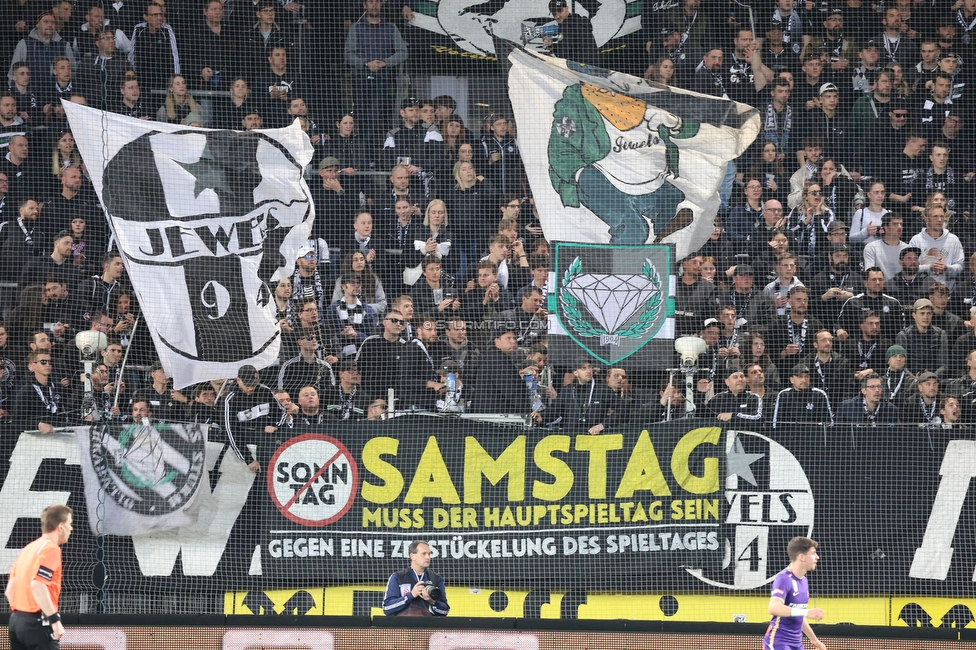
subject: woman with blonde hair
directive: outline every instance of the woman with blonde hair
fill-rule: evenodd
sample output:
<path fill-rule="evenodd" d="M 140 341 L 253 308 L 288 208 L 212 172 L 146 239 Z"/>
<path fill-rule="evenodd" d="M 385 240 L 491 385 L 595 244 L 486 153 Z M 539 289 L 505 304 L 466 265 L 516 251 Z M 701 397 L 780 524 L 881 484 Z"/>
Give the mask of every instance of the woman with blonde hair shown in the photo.
<path fill-rule="evenodd" d="M 826 237 L 829 225 L 835 218 L 834 214 L 825 204 L 821 183 L 808 181 L 804 185 L 802 192 L 802 203 L 791 211 L 787 220 L 787 228 L 792 234 L 793 240 L 797 247 L 796 254 L 806 256 L 810 259 L 816 259 L 816 249 L 823 249 L 827 241 Z"/>
<path fill-rule="evenodd" d="M 188 91 L 185 78 L 181 75 L 172 75 L 169 80 L 165 102 L 157 111 L 157 121 L 180 125 L 191 114 L 195 114 L 202 119 L 198 120 L 202 125 L 204 121 L 200 107 Z"/>
<path fill-rule="evenodd" d="M 488 182 L 479 182 L 477 172 L 472 162 L 463 160 L 455 163 L 452 174 L 455 180 L 455 185 L 447 195 L 447 203 L 452 209 L 455 237 L 464 239 L 455 242 L 455 246 L 460 246 L 460 256 L 458 272 L 461 276 L 467 271 L 473 271 L 476 264 L 487 247 L 488 239 L 496 233 L 497 219 L 497 206 L 493 212 L 493 193 Z"/>
<path fill-rule="evenodd" d="M 441 261 L 443 272 L 452 275 L 456 268 L 456 261 L 457 255 L 451 256 L 452 240 L 452 235 L 448 227 L 448 216 L 447 207 L 444 201 L 440 199 L 433 199 L 427 206 L 423 223 L 423 227 L 418 233 L 417 239 L 422 245 L 421 253 L 423 257 L 432 256 Z"/>

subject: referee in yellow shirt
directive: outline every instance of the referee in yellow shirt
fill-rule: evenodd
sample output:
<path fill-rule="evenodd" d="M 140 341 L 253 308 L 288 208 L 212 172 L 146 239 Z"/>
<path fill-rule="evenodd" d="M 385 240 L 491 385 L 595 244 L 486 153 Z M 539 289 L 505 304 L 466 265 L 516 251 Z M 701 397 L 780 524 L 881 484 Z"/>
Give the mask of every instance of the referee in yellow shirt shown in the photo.
<path fill-rule="evenodd" d="M 64 635 L 64 629 L 58 609 L 58 601 L 62 586 L 62 555 L 60 546 L 67 543 L 72 531 L 72 509 L 63 505 L 53 505 L 45 508 L 41 515 L 42 536 L 23 549 L 11 569 L 5 592 L 11 611 L 8 629 L 11 650 L 47 650 L 59 648 L 59 639 Z"/>

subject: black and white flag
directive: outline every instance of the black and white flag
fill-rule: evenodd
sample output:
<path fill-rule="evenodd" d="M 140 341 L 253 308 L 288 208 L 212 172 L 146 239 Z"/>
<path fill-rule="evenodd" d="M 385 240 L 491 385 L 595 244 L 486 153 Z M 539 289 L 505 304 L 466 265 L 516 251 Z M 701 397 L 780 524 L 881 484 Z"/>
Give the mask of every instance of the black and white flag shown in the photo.
<path fill-rule="evenodd" d="M 198 518 L 195 506 L 202 492 L 209 492 L 206 458 L 207 430 L 206 425 L 151 423 L 125 424 L 101 421 L 88 427 L 75 427 L 73 431 L 78 443 L 89 521 L 93 534 L 130 536 L 151 534 L 192 524 Z"/>
<path fill-rule="evenodd" d="M 243 363 L 265 368 L 278 357 L 280 338 L 271 286 L 281 277 L 290 277 L 298 249 L 308 240 L 315 211 L 303 173 L 312 156 L 312 144 L 296 122 L 287 128 L 245 132 L 193 128 L 134 119 L 63 102 L 69 123 L 123 258 L 162 363 L 177 388 L 212 379 L 234 377 Z"/>

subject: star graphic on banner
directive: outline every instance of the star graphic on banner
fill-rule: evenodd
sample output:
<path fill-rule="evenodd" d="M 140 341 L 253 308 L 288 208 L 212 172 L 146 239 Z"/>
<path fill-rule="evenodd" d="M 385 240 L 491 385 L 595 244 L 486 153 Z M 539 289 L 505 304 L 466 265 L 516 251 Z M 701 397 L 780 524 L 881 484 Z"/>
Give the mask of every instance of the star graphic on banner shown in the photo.
<path fill-rule="evenodd" d="M 213 189 L 219 196 L 221 192 L 229 193 L 233 190 L 229 185 L 223 168 L 210 159 L 201 157 L 200 161 L 193 163 L 177 163 L 195 177 L 194 198 L 198 197 L 206 189 Z"/>
<path fill-rule="evenodd" d="M 754 486 L 758 486 L 757 482 L 750 467 L 752 463 L 764 457 L 765 454 L 753 453 L 746 453 L 740 439 L 736 436 L 733 449 L 727 453 L 727 461 L 728 475 L 736 475 L 752 484 Z"/>

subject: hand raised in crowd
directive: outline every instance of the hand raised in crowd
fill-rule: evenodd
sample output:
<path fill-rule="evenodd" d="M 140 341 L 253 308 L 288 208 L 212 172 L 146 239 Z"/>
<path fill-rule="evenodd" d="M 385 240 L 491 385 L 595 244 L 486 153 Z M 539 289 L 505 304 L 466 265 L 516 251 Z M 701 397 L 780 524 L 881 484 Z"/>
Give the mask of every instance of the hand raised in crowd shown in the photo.
<path fill-rule="evenodd" d="M 260 472 L 261 468 L 259 463 L 256 461 L 252 461 L 247 466 L 252 472 L 256 473 Z"/>

